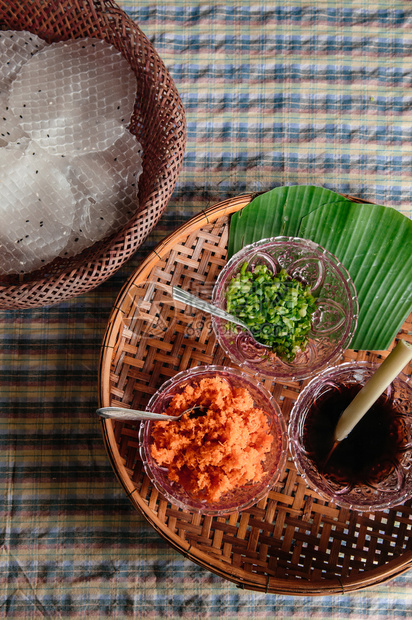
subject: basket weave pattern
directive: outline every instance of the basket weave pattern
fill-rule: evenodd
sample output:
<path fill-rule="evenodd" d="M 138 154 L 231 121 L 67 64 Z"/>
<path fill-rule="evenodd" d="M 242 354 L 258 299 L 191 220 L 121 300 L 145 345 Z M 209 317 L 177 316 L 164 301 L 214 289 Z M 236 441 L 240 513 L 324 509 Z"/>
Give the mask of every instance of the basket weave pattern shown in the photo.
<path fill-rule="evenodd" d="M 174 83 L 163 63 L 149 41 L 136 24 L 112 0 L 61 0 L 45 2 L 41 0 L 0 0 L 0 29 L 28 30 L 51 43 L 72 38 L 89 37 L 104 39 L 116 47 L 129 62 L 137 77 L 137 93 L 134 113 L 129 128 L 143 146 L 143 171 L 139 181 L 139 206 L 132 221 L 116 234 L 99 242 L 72 259 L 57 259 L 42 269 L 23 276 L 7 276 L 0 278 L 0 308 L 24 308 L 51 305 L 81 294 L 98 286 L 120 268 L 124 262 L 130 258 L 159 220 L 174 189 L 182 164 L 186 139 L 186 129 L 184 109 Z"/>
<path fill-rule="evenodd" d="M 144 474 L 138 454 L 138 425 L 104 420 L 102 426 L 107 451 L 115 471 L 132 503 L 170 544 L 193 561 L 247 589 L 295 595 L 314 595 L 340 593 L 355 590 L 384 581 L 412 567 L 411 527 L 412 523 L 412 501 L 394 509 L 372 514 L 360 514 L 324 501 L 305 484 L 290 459 L 284 475 L 267 496 L 252 508 L 225 518 L 210 517 L 183 511 L 168 503 L 152 486 Z M 244 196 L 215 206 L 192 220 L 163 242 L 138 269 L 120 293 L 111 317 L 102 349 L 100 376 L 100 398 L 102 406 L 117 405 L 141 409 L 164 381 L 179 371 L 200 364 L 229 364 L 202 313 L 171 301 L 171 285 L 177 285 L 206 297 L 226 260 L 229 214 L 249 203 L 251 196 Z M 286 420 L 301 389 L 309 381 L 273 383 L 265 379 L 264 384 L 274 395 L 281 407 Z M 379 362 L 387 353 L 348 350 L 341 361 L 361 361 Z M 403 326 L 402 337 L 412 342 L 412 316 Z"/>

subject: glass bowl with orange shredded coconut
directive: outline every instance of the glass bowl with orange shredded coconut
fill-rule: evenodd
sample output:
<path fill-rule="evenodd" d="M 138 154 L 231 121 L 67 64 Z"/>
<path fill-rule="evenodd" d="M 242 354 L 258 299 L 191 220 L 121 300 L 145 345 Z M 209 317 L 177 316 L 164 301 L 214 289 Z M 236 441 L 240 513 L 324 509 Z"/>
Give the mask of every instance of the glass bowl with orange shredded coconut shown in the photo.
<path fill-rule="evenodd" d="M 148 403 L 147 410 L 170 415 L 178 415 L 191 407 L 202 406 L 201 414 L 185 413 L 179 421 L 153 421 L 142 423 L 140 431 L 140 454 L 147 474 L 156 488 L 174 505 L 195 512 L 212 515 L 227 514 L 248 508 L 264 497 L 275 484 L 284 469 L 287 451 L 287 437 L 286 428 L 279 406 L 265 387 L 238 369 L 219 366 L 201 366 L 181 372 L 166 382 Z"/>

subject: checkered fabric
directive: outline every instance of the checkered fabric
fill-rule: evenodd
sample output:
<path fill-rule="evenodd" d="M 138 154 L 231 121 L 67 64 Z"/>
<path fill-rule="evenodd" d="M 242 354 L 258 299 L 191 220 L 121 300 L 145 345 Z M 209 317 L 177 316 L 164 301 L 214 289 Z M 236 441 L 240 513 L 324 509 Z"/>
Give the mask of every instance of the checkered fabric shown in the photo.
<path fill-rule="evenodd" d="M 123 0 L 118 4 L 136 21 L 155 46 L 176 83 L 187 113 L 188 143 L 183 167 L 176 190 L 160 223 L 132 260 L 99 289 L 58 306 L 33 310 L 0 312 L 2 339 L 0 351 L 1 379 L 0 485 L 1 489 L 0 618 L 148 618 L 261 619 L 265 618 L 398 619 L 410 617 L 412 600 L 412 572 L 358 593 L 327 597 L 292 597 L 243 591 L 191 562 L 172 549 L 131 506 L 108 463 L 96 414 L 99 350 L 112 306 L 124 282 L 154 245 L 202 209 L 229 196 L 291 184 L 314 184 L 390 206 L 411 217 L 412 161 L 412 2 L 387 0 L 331 0 L 270 2 L 182 0 L 147 1 Z"/>

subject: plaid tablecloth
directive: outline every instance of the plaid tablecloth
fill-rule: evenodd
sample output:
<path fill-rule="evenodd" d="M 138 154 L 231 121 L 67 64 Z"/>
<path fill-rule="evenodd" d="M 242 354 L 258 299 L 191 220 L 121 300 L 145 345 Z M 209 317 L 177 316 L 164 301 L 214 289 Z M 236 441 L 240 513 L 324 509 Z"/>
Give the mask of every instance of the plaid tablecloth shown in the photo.
<path fill-rule="evenodd" d="M 58 306 L 36 310 L 0 312 L 1 330 L 1 494 L 0 617 L 101 618 L 291 618 L 407 618 L 412 612 L 412 572 L 355 594 L 326 597 L 290 597 L 244 591 L 188 561 L 164 542 L 131 506 L 108 464 L 96 415 L 98 354 L 110 311 L 122 284 L 155 244 L 198 211 L 226 197 L 285 184 L 314 184 L 394 207 L 411 217 L 412 161 L 412 2 L 384 0 L 331 0 L 271 2 L 181 0 L 149 1 L 125 0 L 119 3 L 155 44 L 179 89 L 187 113 L 188 141 L 184 165 L 175 193 L 161 221 L 135 256 L 119 272 L 97 290 Z"/>

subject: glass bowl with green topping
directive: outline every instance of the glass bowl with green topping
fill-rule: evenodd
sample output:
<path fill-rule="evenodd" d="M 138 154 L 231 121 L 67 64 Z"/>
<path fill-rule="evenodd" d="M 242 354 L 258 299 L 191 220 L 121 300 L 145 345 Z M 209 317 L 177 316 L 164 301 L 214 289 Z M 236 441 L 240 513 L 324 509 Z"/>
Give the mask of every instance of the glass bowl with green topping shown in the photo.
<path fill-rule="evenodd" d="M 358 310 L 357 294 L 349 273 L 336 257 L 314 242 L 300 238 L 277 237 L 259 241 L 245 247 L 231 258 L 220 273 L 213 291 L 213 303 L 243 321 L 249 330 L 217 317 L 212 317 L 212 324 L 220 345 L 233 362 L 247 370 L 266 377 L 299 380 L 312 376 L 329 365 L 333 364 L 350 344 L 357 326 Z"/>

